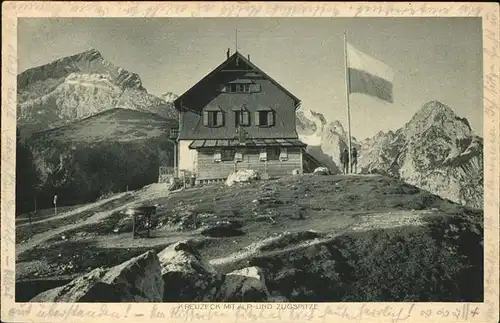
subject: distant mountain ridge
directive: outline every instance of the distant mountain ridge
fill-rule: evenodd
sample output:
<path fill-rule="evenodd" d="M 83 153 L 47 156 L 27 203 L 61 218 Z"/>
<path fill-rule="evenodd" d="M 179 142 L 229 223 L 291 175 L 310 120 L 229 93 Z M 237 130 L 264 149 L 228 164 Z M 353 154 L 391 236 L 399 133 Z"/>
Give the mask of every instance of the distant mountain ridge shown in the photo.
<path fill-rule="evenodd" d="M 48 64 L 26 70 L 18 75 L 17 104 L 17 115 L 18 127 L 23 135 L 54 128 L 85 118 L 109 109 L 122 108 L 155 113 L 166 118 L 175 118 L 177 114 L 172 103 L 148 93 L 138 75 L 116 66 L 104 59 L 100 52 L 93 48 L 84 52 L 59 59 Z"/>
<path fill-rule="evenodd" d="M 476 208 L 483 208 L 483 139 L 474 134 L 467 119 L 458 117 L 451 108 L 437 101 L 429 101 L 404 126 L 396 131 L 381 132 L 360 142 L 353 138 L 352 143 L 359 150 L 358 171 L 365 173 L 377 173 L 399 178 L 410 184 L 417 186 L 430 192 L 458 203 Z M 299 115 L 297 128 L 300 138 L 310 145 L 308 149 L 314 157 L 329 155 L 328 167 L 334 171 L 339 172 L 339 154 L 347 145 L 347 136 L 340 122 L 322 123 L 322 128 L 317 126 L 318 121 L 304 120 L 305 114 Z M 314 135 L 309 134 L 314 130 Z"/>

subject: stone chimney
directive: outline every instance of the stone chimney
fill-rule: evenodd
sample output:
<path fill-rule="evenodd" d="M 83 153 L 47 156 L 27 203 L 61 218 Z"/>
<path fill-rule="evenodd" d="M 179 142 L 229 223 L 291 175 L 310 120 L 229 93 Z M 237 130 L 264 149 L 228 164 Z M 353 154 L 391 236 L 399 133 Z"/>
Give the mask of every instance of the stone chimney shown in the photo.
<path fill-rule="evenodd" d="M 228 48 L 226 53 L 227 55 L 227 59 L 229 59 L 230 55 L 230 48 Z"/>
<path fill-rule="evenodd" d="M 250 54 L 246 55 L 248 56 L 248 61 L 250 61 Z"/>

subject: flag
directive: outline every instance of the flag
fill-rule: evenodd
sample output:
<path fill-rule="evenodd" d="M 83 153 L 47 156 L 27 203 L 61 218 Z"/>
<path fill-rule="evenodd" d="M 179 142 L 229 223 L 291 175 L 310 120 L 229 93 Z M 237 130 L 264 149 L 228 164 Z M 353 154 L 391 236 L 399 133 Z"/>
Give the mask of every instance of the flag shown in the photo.
<path fill-rule="evenodd" d="M 360 51 L 353 46 L 347 43 L 347 59 L 349 83 L 349 93 L 360 93 L 376 97 L 382 100 L 392 103 L 393 101 L 393 80 L 394 74 L 391 68 L 385 64 L 366 54 Z"/>

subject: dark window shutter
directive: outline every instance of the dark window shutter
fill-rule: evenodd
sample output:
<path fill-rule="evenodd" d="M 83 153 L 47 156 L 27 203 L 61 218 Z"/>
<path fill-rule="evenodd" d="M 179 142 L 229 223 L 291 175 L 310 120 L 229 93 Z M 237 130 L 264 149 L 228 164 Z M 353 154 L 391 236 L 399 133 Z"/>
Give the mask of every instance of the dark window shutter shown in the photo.
<path fill-rule="evenodd" d="M 218 111 L 217 114 L 217 126 L 223 126 L 224 116 L 223 112 L 222 111 Z"/>
<path fill-rule="evenodd" d="M 204 111 L 203 114 L 203 122 L 204 126 L 208 126 L 209 124 L 209 113 L 208 111 Z"/>
<path fill-rule="evenodd" d="M 234 116 L 235 114 L 235 125 L 236 127 L 240 125 L 241 123 L 241 115 L 240 117 L 241 112 L 239 111 L 235 111 Z"/>
<path fill-rule="evenodd" d="M 268 124 L 269 126 L 273 126 L 274 124 L 274 111 L 269 111 L 267 114 Z"/>
<path fill-rule="evenodd" d="M 258 127 L 260 124 L 259 111 L 256 111 L 255 114 L 255 123 Z"/>

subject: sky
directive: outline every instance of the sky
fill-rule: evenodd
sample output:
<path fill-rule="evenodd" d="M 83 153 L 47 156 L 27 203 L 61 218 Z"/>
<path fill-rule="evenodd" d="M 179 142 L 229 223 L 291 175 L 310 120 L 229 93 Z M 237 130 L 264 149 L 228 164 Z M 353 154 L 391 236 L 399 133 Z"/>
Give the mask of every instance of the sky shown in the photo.
<path fill-rule="evenodd" d="M 346 105 L 343 31 L 347 29 L 349 42 L 359 50 L 385 63 L 394 71 L 393 89 L 395 101 L 391 104 L 362 94 L 350 94 L 352 136 L 360 139 L 372 136 L 380 131 L 396 130 L 408 122 L 417 110 L 428 101 L 437 100 L 451 107 L 458 116 L 467 118 L 476 134 L 482 134 L 482 99 L 483 91 L 482 68 L 482 28 L 480 18 L 409 18 L 23 18 L 18 20 L 18 72 L 93 48 L 101 52 L 104 58 L 114 64 L 139 75 L 145 88 L 155 96 L 169 91 L 180 95 L 188 89 L 225 60 L 228 47 L 233 53 L 236 47 L 236 29 L 238 33 L 237 49 L 241 53 L 250 56 L 252 62 L 285 87 L 302 101 L 302 109 L 308 109 L 323 113 L 328 121 L 339 120 L 346 126 Z"/>

